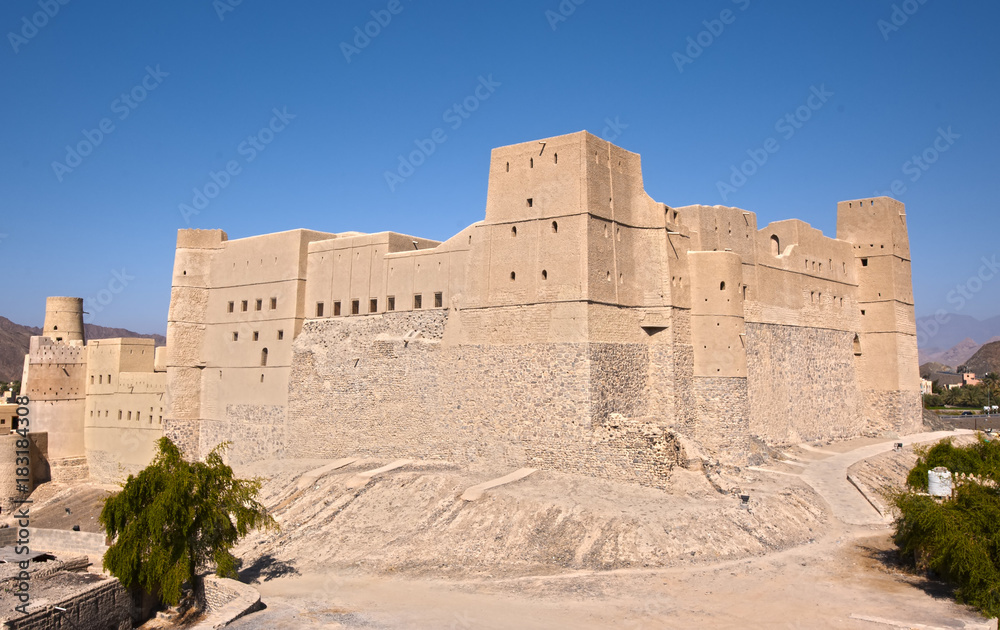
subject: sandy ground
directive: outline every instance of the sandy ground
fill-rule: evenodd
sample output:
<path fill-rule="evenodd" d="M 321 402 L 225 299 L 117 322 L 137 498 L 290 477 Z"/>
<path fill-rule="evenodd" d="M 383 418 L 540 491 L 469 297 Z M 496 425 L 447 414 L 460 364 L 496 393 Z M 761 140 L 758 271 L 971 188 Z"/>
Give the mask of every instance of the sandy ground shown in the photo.
<path fill-rule="evenodd" d="M 962 628 L 980 618 L 973 611 L 953 603 L 946 587 L 907 574 L 894 565 L 888 532 L 833 527 L 820 541 L 761 558 L 721 563 L 713 566 L 655 570 L 625 570 L 503 580 L 441 581 L 366 576 L 351 572 L 309 570 L 299 575 L 279 577 L 257 585 L 269 607 L 230 626 L 237 630 L 312 628 L 451 628 L 455 629 L 548 628 L 778 628 L 799 629 L 892 627 L 851 618 L 852 614 L 944 628 Z"/>
<path fill-rule="evenodd" d="M 651 507 L 645 490 L 616 488 L 600 482 L 543 476 L 516 483 L 482 504 L 463 507 L 449 500 L 467 479 L 461 471 L 405 470 L 375 484 L 353 499 L 340 486 L 350 471 L 321 480 L 307 494 L 292 496 L 286 489 L 300 472 L 275 476 L 264 493 L 282 504 L 283 534 L 251 540 L 243 549 L 267 608 L 229 626 L 237 630 L 319 628 L 453 629 L 616 628 L 974 628 L 985 622 L 974 610 L 955 604 L 947 587 L 910 574 L 897 564 L 889 524 L 848 525 L 831 514 L 831 506 L 801 479 L 860 448 L 866 453 L 885 440 L 869 440 L 792 451 L 799 464 L 770 462 L 765 470 L 736 480 L 761 511 L 744 519 L 731 493 L 719 493 L 679 474 L 676 489 L 660 495 L 658 507 Z M 544 521 L 530 515 L 561 509 L 560 521 L 575 524 L 562 532 L 593 544 L 591 532 L 603 532 L 604 558 L 626 558 L 628 562 L 595 562 L 569 548 L 561 551 L 562 564 L 542 561 L 554 551 L 528 548 Z M 864 475 L 873 484 L 896 481 L 914 456 L 910 450 L 879 455 L 864 462 Z M 505 527 L 505 541 L 487 545 L 507 511 L 515 511 L 522 528 Z M 685 539 L 678 549 L 696 549 L 696 557 L 659 549 L 678 538 Z M 505 570 L 497 549 L 522 562 L 518 571 Z M 426 547 L 428 557 L 400 568 L 397 554 L 419 556 Z M 433 520 L 420 519 L 420 502 L 439 508 Z M 471 540 L 483 545 L 470 550 L 452 549 Z M 847 466 L 847 462 L 834 476 L 846 483 Z M 896 626 L 862 620 L 860 616 L 895 622 Z M 700 532 L 728 531 L 722 539 Z M 786 528 L 795 535 L 777 535 L 775 529 Z M 665 539 L 653 536 L 656 528 L 667 532 Z M 431 564 L 440 556 L 445 565 Z"/>

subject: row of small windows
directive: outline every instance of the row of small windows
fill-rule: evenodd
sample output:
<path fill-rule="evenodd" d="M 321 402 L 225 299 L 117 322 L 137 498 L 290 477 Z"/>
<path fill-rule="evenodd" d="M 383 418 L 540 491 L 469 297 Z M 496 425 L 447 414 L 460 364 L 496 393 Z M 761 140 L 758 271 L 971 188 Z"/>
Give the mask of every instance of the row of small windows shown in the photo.
<path fill-rule="evenodd" d="M 255 311 L 263 311 L 263 299 L 255 299 L 254 308 Z M 249 310 L 249 300 L 242 300 L 240 304 L 240 312 L 246 312 Z M 229 301 L 227 307 L 227 313 L 234 313 L 236 308 L 236 303 L 233 301 Z M 277 310 L 277 298 L 273 296 L 270 300 L 270 310 Z"/>
<path fill-rule="evenodd" d="M 533 157 L 529 159 L 529 168 L 534 168 L 534 161 Z M 554 153 L 554 163 L 558 165 L 558 153 Z M 510 170 L 510 162 L 506 162 L 506 171 L 509 172 Z"/>
<path fill-rule="evenodd" d="M 822 292 L 812 291 L 810 293 L 810 302 L 814 303 L 818 303 L 822 305 Z M 842 297 L 832 296 L 832 304 L 835 306 L 844 307 L 844 298 Z M 861 312 L 864 314 L 864 311 Z"/>
<path fill-rule="evenodd" d="M 97 375 L 97 384 L 104 384 L 104 374 L 100 375 Z M 95 375 L 90 375 L 90 384 L 93 385 L 95 384 Z M 112 384 L 111 374 L 107 374 L 107 384 Z"/>
<path fill-rule="evenodd" d="M 361 308 L 361 299 L 356 299 L 351 301 L 351 315 L 356 315 L 360 314 Z M 324 317 L 326 312 L 325 306 L 325 302 L 316 302 L 315 317 Z M 388 296 L 386 300 L 386 310 L 391 312 L 396 310 L 396 300 L 395 296 Z M 368 305 L 368 313 L 377 313 L 379 309 L 377 298 L 370 298 Z M 443 293 L 437 291 L 434 295 L 434 308 L 443 308 Z M 418 310 L 423 308 L 422 301 L 422 294 L 414 294 L 413 299 L 413 309 Z M 333 301 L 333 316 L 337 317 L 342 315 L 342 301 Z"/>
<path fill-rule="evenodd" d="M 132 420 L 141 421 L 143 414 L 139 411 L 134 412 L 130 410 L 126 412 L 122 410 L 118 410 L 118 420 L 124 420 L 122 419 Z M 152 424 L 154 415 L 153 414 L 153 409 L 151 406 L 147 421 Z M 163 417 L 162 414 L 163 409 L 161 407 L 159 411 L 161 415 L 158 416 L 158 423 L 162 424 Z M 109 410 L 103 410 L 103 417 L 109 417 Z M 96 410 L 96 417 L 102 417 L 101 410 Z M 91 409 L 90 414 L 91 418 L 95 417 L 95 411 Z"/>
<path fill-rule="evenodd" d="M 260 335 L 259 331 L 253 331 L 252 336 L 254 341 L 256 342 L 260 340 Z M 236 342 L 239 341 L 239 332 L 235 331 L 232 334 L 232 341 Z M 283 330 L 278 330 L 276 334 L 276 340 L 283 340 Z"/>

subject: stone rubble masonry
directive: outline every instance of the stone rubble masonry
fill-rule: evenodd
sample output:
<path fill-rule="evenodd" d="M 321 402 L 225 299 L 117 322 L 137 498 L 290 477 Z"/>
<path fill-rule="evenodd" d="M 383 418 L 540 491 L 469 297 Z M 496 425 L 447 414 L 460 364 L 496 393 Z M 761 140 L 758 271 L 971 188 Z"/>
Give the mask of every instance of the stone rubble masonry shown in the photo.
<path fill-rule="evenodd" d="M 393 313 L 372 317 L 311 321 L 296 342 L 289 390 L 288 456 L 320 458 L 350 454 L 388 458 L 402 456 L 470 462 L 473 466 L 542 467 L 661 487 L 678 459 L 679 445 L 664 425 L 630 417 L 643 404 L 649 365 L 648 357 L 629 348 L 605 344 L 569 343 L 495 346 L 477 345 L 453 347 L 441 342 L 449 315 L 446 310 L 417 313 Z M 621 382 L 607 379 L 614 372 Z"/>

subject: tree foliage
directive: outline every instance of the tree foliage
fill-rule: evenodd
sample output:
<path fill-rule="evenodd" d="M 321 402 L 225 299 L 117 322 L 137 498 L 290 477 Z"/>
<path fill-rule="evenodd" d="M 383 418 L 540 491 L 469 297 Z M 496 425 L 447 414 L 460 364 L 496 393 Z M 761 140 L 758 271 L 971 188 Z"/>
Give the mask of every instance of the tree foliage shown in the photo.
<path fill-rule="evenodd" d="M 140 587 L 150 593 L 159 593 L 162 602 L 173 605 L 179 602 L 184 582 L 196 583 L 198 571 L 215 565 L 218 576 L 235 577 L 240 562 L 229 552 L 240 538 L 256 528 L 277 528 L 276 523 L 256 497 L 262 484 L 259 479 L 242 480 L 234 478 L 233 471 L 222 459 L 222 452 L 228 444 L 220 444 L 201 462 L 187 462 L 174 442 L 165 437 L 158 440 L 158 452 L 152 463 L 135 476 L 130 475 L 119 492 L 106 500 L 99 519 L 113 542 L 104 556 L 104 567 L 128 588 Z"/>
<path fill-rule="evenodd" d="M 899 511 L 894 538 L 904 556 L 916 558 L 920 568 L 929 568 L 957 587 L 956 595 L 959 601 L 975 606 L 989 616 L 1000 615 L 1000 489 L 1000 442 L 980 438 L 977 443 L 964 447 L 955 447 L 949 439 L 921 452 L 917 465 L 910 473 L 907 482 L 909 489 L 895 494 L 892 499 Z M 966 482 L 956 487 L 952 498 L 941 500 L 923 494 L 927 487 L 927 471 L 938 466 L 946 467 L 953 473 L 970 473 L 980 477 L 984 483 Z"/>
<path fill-rule="evenodd" d="M 1000 404 L 1000 383 L 995 375 L 991 374 L 984 377 L 982 384 L 958 387 L 950 389 L 940 389 L 936 387 L 933 394 L 926 394 L 923 398 L 925 407 L 941 407 L 945 406 L 981 408 L 988 404 Z"/>

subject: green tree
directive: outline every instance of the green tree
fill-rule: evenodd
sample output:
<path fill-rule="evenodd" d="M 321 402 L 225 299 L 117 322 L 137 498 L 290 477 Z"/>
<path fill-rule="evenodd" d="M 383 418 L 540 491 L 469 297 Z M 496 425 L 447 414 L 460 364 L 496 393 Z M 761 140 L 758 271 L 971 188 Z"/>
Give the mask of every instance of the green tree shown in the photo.
<path fill-rule="evenodd" d="M 113 542 L 104 556 L 103 567 L 120 580 L 126 588 L 139 588 L 158 595 L 165 604 L 174 605 L 179 602 L 185 582 L 190 583 L 197 594 L 202 592 L 198 572 L 214 565 L 218 576 L 235 578 L 240 562 L 230 551 L 239 539 L 256 528 L 277 529 L 277 524 L 256 498 L 261 486 L 261 479 L 242 480 L 234 478 L 233 471 L 222 459 L 222 451 L 229 445 L 225 442 L 212 450 L 203 462 L 187 462 L 171 439 L 165 437 L 158 440 L 158 452 L 152 463 L 135 476 L 130 475 L 118 493 L 107 497 L 99 519 Z"/>
<path fill-rule="evenodd" d="M 908 489 L 891 495 L 899 513 L 895 525 L 894 539 L 904 556 L 913 559 L 918 568 L 928 568 L 937 572 L 941 577 L 957 586 L 956 595 L 959 601 L 975 606 L 990 617 L 1000 613 L 1000 477 L 1000 442 L 981 437 L 975 444 L 956 448 L 948 439 L 928 449 L 918 451 L 919 460 L 907 479 Z M 936 499 L 925 494 L 928 484 L 927 471 L 939 466 L 945 467 L 953 473 L 973 474 L 982 479 L 983 483 L 968 481 L 957 486 L 951 498 Z"/>

